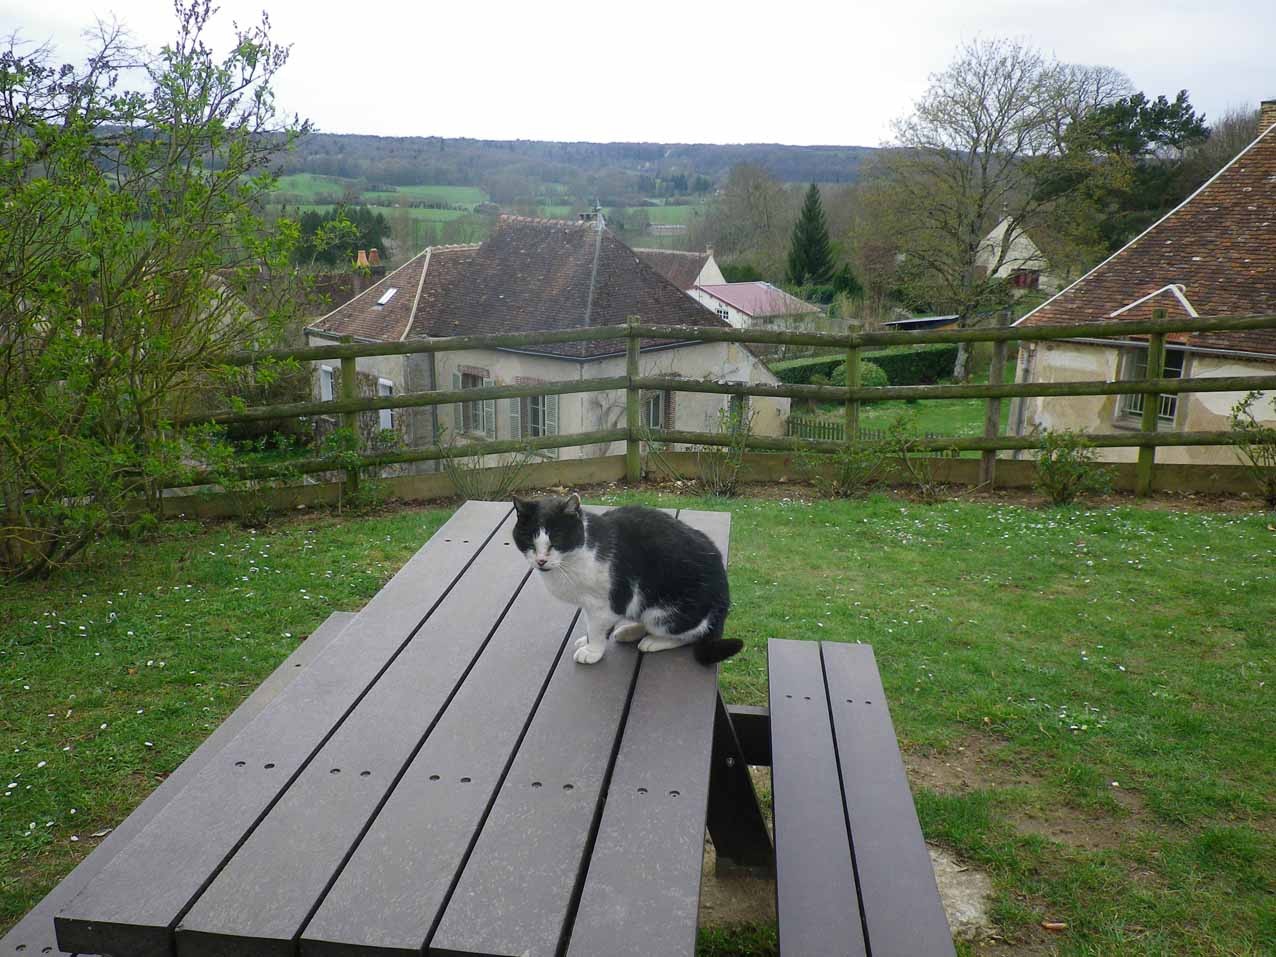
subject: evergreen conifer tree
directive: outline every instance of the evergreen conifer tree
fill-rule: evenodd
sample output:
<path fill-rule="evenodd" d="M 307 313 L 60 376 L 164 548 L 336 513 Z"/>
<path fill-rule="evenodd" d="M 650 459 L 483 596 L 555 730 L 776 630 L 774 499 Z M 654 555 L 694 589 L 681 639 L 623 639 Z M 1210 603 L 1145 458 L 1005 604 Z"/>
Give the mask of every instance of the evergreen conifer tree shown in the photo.
<path fill-rule="evenodd" d="M 832 251 L 818 187 L 813 182 L 807 193 L 803 207 L 794 229 L 787 267 L 789 281 L 798 285 L 813 284 L 827 284 L 832 281 L 834 268 Z"/>

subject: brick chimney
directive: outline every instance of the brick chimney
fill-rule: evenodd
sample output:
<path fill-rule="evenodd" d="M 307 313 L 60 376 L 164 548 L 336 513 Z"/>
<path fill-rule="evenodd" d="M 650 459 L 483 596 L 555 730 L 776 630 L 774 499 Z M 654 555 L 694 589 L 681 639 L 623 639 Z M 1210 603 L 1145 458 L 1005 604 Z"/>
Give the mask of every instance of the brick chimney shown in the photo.
<path fill-rule="evenodd" d="M 373 248 L 368 250 L 368 254 L 367 256 L 369 265 L 374 267 L 380 265 L 380 260 L 379 249 Z"/>
<path fill-rule="evenodd" d="M 1260 116 L 1259 127 L 1260 133 L 1265 131 L 1276 125 L 1276 99 L 1263 100 L 1260 105 Z"/>

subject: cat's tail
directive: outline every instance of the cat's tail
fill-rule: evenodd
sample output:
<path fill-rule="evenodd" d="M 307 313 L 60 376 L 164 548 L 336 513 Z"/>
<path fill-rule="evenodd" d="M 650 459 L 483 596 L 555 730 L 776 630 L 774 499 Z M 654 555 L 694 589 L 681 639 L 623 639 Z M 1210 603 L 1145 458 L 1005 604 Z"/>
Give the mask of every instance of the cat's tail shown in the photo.
<path fill-rule="evenodd" d="M 693 653 L 695 658 L 699 663 L 707 665 L 715 664 L 731 657 L 743 649 L 743 642 L 739 639 L 726 639 L 719 637 L 705 637 L 696 641 L 693 646 Z"/>

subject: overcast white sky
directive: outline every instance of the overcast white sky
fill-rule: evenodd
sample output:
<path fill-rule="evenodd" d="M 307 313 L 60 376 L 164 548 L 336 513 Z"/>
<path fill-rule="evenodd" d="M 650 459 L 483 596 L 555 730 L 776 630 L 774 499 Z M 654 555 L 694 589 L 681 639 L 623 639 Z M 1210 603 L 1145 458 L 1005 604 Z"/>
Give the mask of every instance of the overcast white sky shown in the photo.
<path fill-rule="evenodd" d="M 563 0 L 530 3 L 369 0 L 222 0 L 218 22 L 228 34 L 231 20 L 254 21 L 266 7 L 277 39 L 293 43 L 293 56 L 278 84 L 280 105 L 310 118 L 326 132 L 568 140 L 878 145 L 889 137 L 889 120 L 904 113 L 963 38 L 1000 35 L 1023 37 L 1065 61 L 1108 64 L 1124 70 L 1149 96 L 1188 88 L 1193 104 L 1210 118 L 1228 107 L 1276 97 L 1276 2 L 1267 0 L 975 0 L 886 0 L 873 4 L 800 0 L 775 3 L 652 0 L 625 4 Z M 27 41 L 52 41 L 64 59 L 77 59 L 83 49 L 79 34 L 98 17 L 117 16 L 141 42 L 158 47 L 173 35 L 171 5 L 163 0 L 0 0 L 0 33 L 18 31 Z"/>

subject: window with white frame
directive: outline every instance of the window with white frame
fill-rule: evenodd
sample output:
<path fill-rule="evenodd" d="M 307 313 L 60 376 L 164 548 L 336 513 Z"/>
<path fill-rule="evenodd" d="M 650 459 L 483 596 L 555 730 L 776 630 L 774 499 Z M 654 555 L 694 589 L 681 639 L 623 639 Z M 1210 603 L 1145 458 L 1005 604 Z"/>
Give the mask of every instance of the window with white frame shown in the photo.
<path fill-rule="evenodd" d="M 454 413 L 454 429 L 459 433 L 484 436 L 488 438 L 496 438 L 496 420 L 495 400 L 475 400 L 458 403 Z M 493 385 L 493 381 L 485 370 L 463 368 L 453 372 L 453 390 L 475 389 Z"/>
<path fill-rule="evenodd" d="M 333 367 L 327 366 L 320 366 L 319 373 L 319 388 L 321 401 L 333 401 L 335 393 L 335 375 Z"/>
<path fill-rule="evenodd" d="M 1128 350 L 1122 365 L 1122 380 L 1145 380 L 1148 376 L 1148 352 L 1145 348 Z M 1119 415 L 1126 418 L 1142 418 L 1146 396 L 1142 394 L 1128 394 L 1122 396 L 1118 406 Z M 1157 413 L 1158 422 L 1173 424 L 1177 414 L 1178 396 L 1174 394 L 1161 394 L 1154 397 L 1158 404 Z M 1178 349 L 1166 349 L 1163 378 L 1181 378 L 1183 374 L 1185 351 Z"/>
<path fill-rule="evenodd" d="M 384 430 L 393 430 L 395 426 L 395 409 L 379 409 L 379 429 Z M 394 383 L 390 380 L 379 377 L 377 385 L 377 394 L 381 397 L 390 397 L 395 394 Z"/>
<path fill-rule="evenodd" d="M 508 399 L 508 413 L 511 438 L 534 438 L 559 434 L 559 395 L 546 395 Z M 558 449 L 541 450 L 540 454 L 550 457 L 557 457 Z M 520 383 L 532 384 L 533 380 L 519 379 Z"/>
<path fill-rule="evenodd" d="M 718 317 L 725 321 L 729 321 L 729 310 L 724 306 L 720 306 L 715 309 Z"/>
<path fill-rule="evenodd" d="M 666 422 L 667 394 L 661 391 L 642 393 L 640 408 L 640 418 L 642 426 L 649 429 L 662 429 L 667 427 Z"/>

